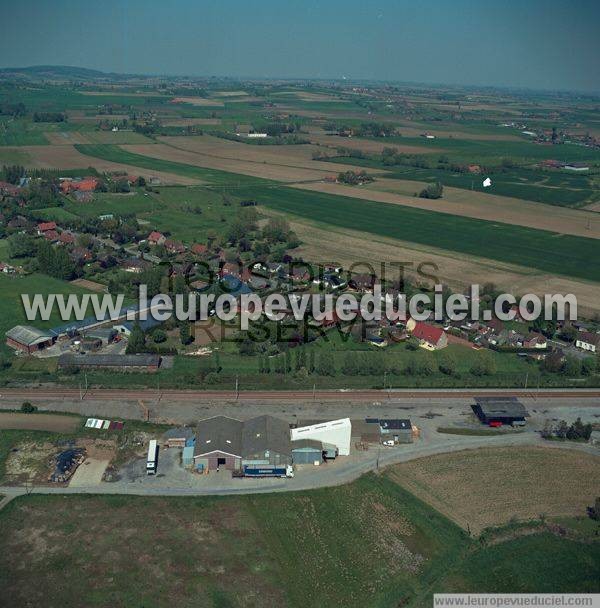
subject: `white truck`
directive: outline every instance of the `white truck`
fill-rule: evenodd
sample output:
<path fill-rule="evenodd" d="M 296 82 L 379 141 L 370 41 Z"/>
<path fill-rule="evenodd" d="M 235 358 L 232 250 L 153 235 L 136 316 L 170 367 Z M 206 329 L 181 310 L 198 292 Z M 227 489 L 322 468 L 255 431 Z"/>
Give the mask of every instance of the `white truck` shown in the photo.
<path fill-rule="evenodd" d="M 157 440 L 152 440 L 149 442 L 148 453 L 147 457 L 146 470 L 148 475 L 152 475 L 156 474 L 157 467 L 158 453 L 158 445 Z"/>

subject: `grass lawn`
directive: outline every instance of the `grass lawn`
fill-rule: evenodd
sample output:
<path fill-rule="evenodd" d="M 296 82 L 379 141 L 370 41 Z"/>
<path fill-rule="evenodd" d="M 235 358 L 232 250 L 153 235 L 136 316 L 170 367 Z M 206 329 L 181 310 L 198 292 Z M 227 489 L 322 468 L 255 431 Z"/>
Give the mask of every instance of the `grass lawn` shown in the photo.
<path fill-rule="evenodd" d="M 31 299 L 37 293 L 46 295 L 52 293 L 68 294 L 72 293 L 81 294 L 88 292 L 67 282 L 37 273 L 32 275 L 18 276 L 0 274 L 0 291 L 2 295 L 0 302 L 0 336 L 4 336 L 5 331 L 18 324 L 32 324 L 40 328 L 49 328 L 63 323 L 56 310 L 48 321 L 38 320 L 32 322 L 27 320 L 21 298 L 21 294 L 29 294 Z M 3 344 L 0 348 L 6 352 L 13 352 Z"/>
<path fill-rule="evenodd" d="M 76 214 L 72 213 L 65 208 L 61 207 L 47 207 L 49 208 L 40 209 L 33 212 L 37 220 L 50 221 L 55 221 L 58 223 L 68 223 L 74 220 L 78 219 Z"/>
<path fill-rule="evenodd" d="M 157 608 L 176 604 L 221 608 L 284 607 L 355 608 L 419 608 L 430 605 L 432 591 L 553 591 L 598 591 L 599 543 L 584 544 L 543 533 L 482 547 L 447 519 L 383 476 L 369 474 L 348 485 L 312 491 L 233 497 L 170 498 L 122 496 L 29 496 L 16 499 L 0 512 L 0 584 L 17 608 L 33 601 L 63 608 L 124 605 Z"/>
<path fill-rule="evenodd" d="M 533 592 L 540 593 L 550 593 L 558 591 L 568 593 L 598 593 L 600 589 L 600 542 L 593 542 L 586 544 L 566 539 L 562 539 L 548 533 L 526 536 L 475 551 L 451 573 L 436 585 L 435 592 L 446 592 L 450 588 L 452 592 L 521 593 Z"/>

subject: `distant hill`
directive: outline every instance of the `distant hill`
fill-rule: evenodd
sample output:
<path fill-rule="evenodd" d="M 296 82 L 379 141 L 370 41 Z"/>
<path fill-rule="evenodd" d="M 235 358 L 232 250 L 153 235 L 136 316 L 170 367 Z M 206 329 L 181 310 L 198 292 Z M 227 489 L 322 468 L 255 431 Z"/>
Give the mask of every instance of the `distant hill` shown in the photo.
<path fill-rule="evenodd" d="M 79 67 L 69 66 L 31 66 L 27 67 L 0 68 L 0 77 L 12 76 L 33 79 L 64 80 L 114 80 L 127 77 L 130 75 L 111 73 L 107 73 L 97 70 Z"/>

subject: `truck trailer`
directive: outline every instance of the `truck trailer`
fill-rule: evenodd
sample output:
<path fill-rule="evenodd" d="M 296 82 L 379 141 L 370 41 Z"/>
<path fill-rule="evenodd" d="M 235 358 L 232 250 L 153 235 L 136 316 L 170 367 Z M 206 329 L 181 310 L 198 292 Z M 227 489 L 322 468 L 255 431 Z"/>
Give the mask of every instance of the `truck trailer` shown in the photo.
<path fill-rule="evenodd" d="M 157 467 L 158 453 L 158 445 L 157 440 L 151 440 L 149 443 L 147 459 L 146 467 L 147 475 L 152 475 L 156 474 Z"/>
<path fill-rule="evenodd" d="M 233 476 L 238 477 L 260 477 L 262 478 L 267 477 L 290 478 L 294 477 L 293 467 L 289 465 L 281 467 L 263 466 L 264 467 L 244 465 L 239 471 L 233 471 Z"/>

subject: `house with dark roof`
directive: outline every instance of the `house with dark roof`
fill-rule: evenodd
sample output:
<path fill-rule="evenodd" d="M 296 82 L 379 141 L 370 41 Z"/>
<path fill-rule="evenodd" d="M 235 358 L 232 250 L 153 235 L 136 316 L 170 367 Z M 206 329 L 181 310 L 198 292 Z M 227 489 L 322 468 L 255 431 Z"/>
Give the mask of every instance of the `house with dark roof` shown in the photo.
<path fill-rule="evenodd" d="M 531 333 L 526 336 L 523 342 L 523 347 L 527 349 L 547 349 L 547 341 L 546 337 L 541 334 L 537 333 Z"/>
<path fill-rule="evenodd" d="M 374 288 L 376 281 L 376 276 L 372 274 L 363 274 L 365 273 L 353 275 L 348 282 L 349 287 L 355 290 L 360 291 L 365 291 L 372 292 Z"/>

